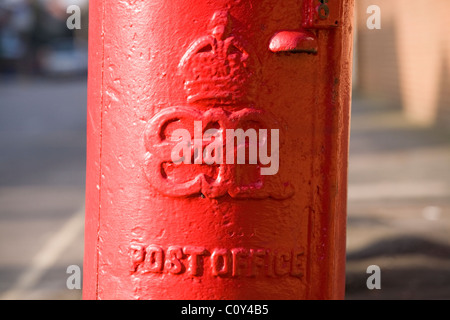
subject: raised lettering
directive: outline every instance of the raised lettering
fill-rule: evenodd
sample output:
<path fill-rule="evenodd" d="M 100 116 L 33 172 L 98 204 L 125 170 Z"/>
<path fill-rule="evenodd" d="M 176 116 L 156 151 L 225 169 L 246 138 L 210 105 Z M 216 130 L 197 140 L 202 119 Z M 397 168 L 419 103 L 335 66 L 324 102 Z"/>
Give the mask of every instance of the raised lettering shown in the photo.
<path fill-rule="evenodd" d="M 233 258 L 232 269 L 232 276 L 239 276 L 243 274 L 243 272 L 245 272 L 245 276 L 248 272 L 249 262 L 249 251 L 248 249 L 240 248 L 236 248 L 231 250 Z"/>
<path fill-rule="evenodd" d="M 300 248 L 290 249 L 285 248 L 273 250 L 266 248 L 234 248 L 230 249 L 220 248 L 216 248 L 210 252 L 206 247 L 194 246 L 170 246 L 166 249 L 156 245 L 150 245 L 146 248 L 140 244 L 131 244 L 128 251 L 130 266 L 130 272 L 143 274 L 148 273 L 159 273 L 163 272 L 175 275 L 180 275 L 185 273 L 189 276 L 202 276 L 206 273 L 216 277 L 262 277 L 262 276 L 274 278 L 288 276 L 300 278 L 304 276 L 305 266 L 304 260 L 305 256 L 304 250 Z"/>
<path fill-rule="evenodd" d="M 296 249 L 298 250 L 293 250 L 292 257 L 291 271 L 290 275 L 294 277 L 302 277 L 303 275 L 303 262 L 302 260 L 304 255 L 303 251 Z"/>
<path fill-rule="evenodd" d="M 275 257 L 275 261 L 274 268 L 275 274 L 279 276 L 283 276 L 289 274 L 290 269 L 291 253 L 287 250 L 280 250 L 276 253 Z"/>
<path fill-rule="evenodd" d="M 230 269 L 232 259 L 230 251 L 226 249 L 215 249 L 212 254 L 211 259 L 212 274 L 215 276 L 222 276 L 220 277 L 228 276 L 230 272 L 231 267 Z"/>
<path fill-rule="evenodd" d="M 256 276 L 260 274 L 263 274 L 264 267 L 266 266 L 266 258 L 265 260 L 266 254 L 266 250 L 264 249 L 250 249 L 250 266 L 251 264 L 250 271 L 250 276 Z"/>
<path fill-rule="evenodd" d="M 144 246 L 132 244 L 130 247 L 129 253 L 131 264 L 130 272 L 135 272 L 140 264 L 144 261 L 145 254 L 145 250 Z"/>
<path fill-rule="evenodd" d="M 144 273 L 157 272 L 161 272 L 163 271 L 164 263 L 163 265 L 164 254 L 163 249 L 157 246 L 151 245 L 146 248 L 146 253 L 144 265 Z"/>
<path fill-rule="evenodd" d="M 167 253 L 167 257 L 165 263 L 165 268 L 169 273 L 178 274 L 184 271 L 184 267 L 180 260 L 181 259 L 183 258 L 183 252 L 181 247 L 177 246 L 172 246 L 168 248 Z"/>
<path fill-rule="evenodd" d="M 189 256 L 189 263 L 188 270 L 191 275 L 195 276 L 199 276 L 203 274 L 203 261 L 202 257 L 208 254 L 208 252 L 204 247 L 186 246 L 184 249 L 184 253 Z"/>

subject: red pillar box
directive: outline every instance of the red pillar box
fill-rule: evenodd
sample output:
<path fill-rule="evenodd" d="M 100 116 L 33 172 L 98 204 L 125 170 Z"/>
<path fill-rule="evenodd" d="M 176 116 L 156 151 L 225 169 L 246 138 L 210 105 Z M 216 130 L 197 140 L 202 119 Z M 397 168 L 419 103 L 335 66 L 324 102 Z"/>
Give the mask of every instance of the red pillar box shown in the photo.
<path fill-rule="evenodd" d="M 332 299 L 344 297 L 344 281 L 346 208 L 346 187 L 351 79 L 351 43 L 353 0 L 270 0 L 262 1 L 214 0 L 163 0 L 133 1 L 101 0 L 90 4 L 90 39 L 86 221 L 84 299 Z"/>

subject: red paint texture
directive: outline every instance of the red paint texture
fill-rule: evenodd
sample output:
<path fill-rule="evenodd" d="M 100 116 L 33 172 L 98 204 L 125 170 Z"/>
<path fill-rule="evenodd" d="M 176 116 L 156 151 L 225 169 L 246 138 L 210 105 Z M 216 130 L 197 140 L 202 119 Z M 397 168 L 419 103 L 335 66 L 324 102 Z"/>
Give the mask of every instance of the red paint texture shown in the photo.
<path fill-rule="evenodd" d="M 90 4 L 90 34 L 88 110 L 88 140 L 84 288 L 84 299 L 343 299 L 344 293 L 346 197 L 351 78 L 353 0 L 328 0 L 329 19 L 320 19 L 317 12 L 319 0 L 284 0 L 250 1 L 159 0 L 139 1 L 99 0 Z M 261 175 L 263 163 L 249 164 L 228 163 L 218 164 L 195 163 L 194 145 L 191 164 L 174 164 L 169 155 L 176 143 L 169 138 L 176 129 L 186 129 L 194 137 L 194 121 L 202 121 L 201 134 L 209 128 L 218 128 L 223 135 L 227 129 L 279 129 L 279 169 L 275 175 Z M 206 145 L 201 141 L 199 150 L 203 151 Z"/>

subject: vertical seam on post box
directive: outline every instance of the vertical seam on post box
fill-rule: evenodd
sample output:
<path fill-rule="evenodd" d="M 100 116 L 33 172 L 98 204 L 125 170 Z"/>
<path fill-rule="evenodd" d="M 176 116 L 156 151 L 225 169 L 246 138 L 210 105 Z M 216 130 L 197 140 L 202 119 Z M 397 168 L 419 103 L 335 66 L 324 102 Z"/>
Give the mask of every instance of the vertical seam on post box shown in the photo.
<path fill-rule="evenodd" d="M 341 62 L 339 66 L 341 75 L 345 71 L 345 82 L 341 80 L 339 84 L 340 111 L 339 118 L 342 128 L 339 134 L 340 139 L 337 153 L 341 156 L 338 169 L 339 174 L 337 184 L 340 189 L 345 190 L 345 197 L 339 197 L 338 193 L 339 200 L 336 204 L 339 210 L 339 216 L 336 220 L 337 226 L 334 232 L 344 230 L 344 234 L 340 234 L 335 236 L 338 246 L 338 250 L 344 249 L 344 253 L 346 248 L 346 230 L 347 208 L 347 185 L 349 148 L 351 107 L 351 79 L 352 75 L 351 70 L 351 61 L 353 46 L 353 37 L 346 36 L 348 26 L 352 24 L 353 18 L 353 0 L 347 0 L 344 4 L 341 14 L 343 23 L 340 30 L 341 34 L 340 40 L 341 50 Z M 338 295 L 343 293 L 345 299 L 345 270 L 346 264 L 345 257 L 342 262 L 340 255 L 333 272 L 337 275 L 343 274 L 344 279 L 340 279 L 340 281 L 335 283 L 334 293 Z M 349 93 L 342 86 L 348 86 L 348 82 L 350 84 Z M 345 64 L 341 64 L 344 58 Z M 345 166 L 342 166 L 342 162 L 345 162 Z M 339 295 L 334 298 L 340 298 Z"/>
<path fill-rule="evenodd" d="M 312 178 L 312 201 L 315 212 L 311 220 L 310 229 L 311 238 L 309 244 L 311 253 L 310 260 L 315 262 L 309 264 L 310 271 L 312 283 L 315 283 L 315 279 L 320 268 L 321 263 L 319 259 L 320 255 L 319 247 L 316 243 L 316 241 L 321 241 L 320 235 L 316 230 L 320 230 L 323 212 L 323 205 L 321 197 L 323 190 L 322 176 L 323 168 L 323 159 L 322 150 L 323 138 L 321 118 L 321 106 L 325 104 L 324 102 L 323 95 L 324 89 L 322 88 L 324 80 L 324 74 L 320 71 L 325 70 L 323 60 L 326 59 L 327 55 L 324 50 L 322 29 L 317 31 L 320 54 L 316 72 L 318 80 L 316 80 L 317 84 L 315 89 L 316 101 L 315 111 L 313 120 L 314 124 L 314 138 L 313 147 L 312 147 L 314 159 L 313 163 L 314 167 Z M 317 287 L 320 287 L 320 283 L 319 285 L 312 285 L 309 295 L 309 299 L 320 299 L 317 293 Z"/>
<path fill-rule="evenodd" d="M 339 134 L 338 130 L 339 110 L 340 105 L 335 96 L 339 98 L 339 94 L 336 94 L 336 77 L 340 77 L 340 63 L 336 64 L 334 60 L 335 55 L 333 53 L 338 51 L 336 47 L 338 35 L 336 30 L 327 30 L 328 56 L 327 62 L 328 66 L 327 70 L 332 70 L 328 74 L 327 85 L 327 106 L 332 106 L 332 112 L 327 114 L 326 125 L 329 126 L 329 132 L 325 134 L 326 152 L 326 159 L 330 159 L 330 161 L 326 161 L 326 165 L 328 176 L 331 174 L 332 179 L 328 178 L 323 181 L 325 181 L 324 188 L 327 192 L 327 200 L 324 204 L 327 217 L 326 222 L 327 233 L 326 246 L 328 247 L 327 262 L 330 267 L 327 281 L 328 285 L 326 294 L 328 298 L 335 299 L 336 275 L 336 227 L 337 211 L 336 202 L 337 197 L 332 187 L 336 183 L 337 175 L 337 164 L 340 159 L 338 151 L 339 151 L 338 144 Z M 341 52 L 339 52 L 339 59 L 342 57 Z M 332 42 L 332 46 L 328 45 Z M 333 59 L 328 58 L 333 56 Z"/>
<path fill-rule="evenodd" d="M 103 94 L 104 86 L 104 77 L 105 53 L 104 55 L 105 39 L 104 25 L 105 19 L 105 7 L 104 0 L 101 0 L 102 6 L 101 29 L 101 66 L 101 74 L 100 103 L 100 132 L 99 161 L 99 169 L 98 186 L 99 184 L 98 205 L 97 234 L 96 253 L 96 289 L 95 287 L 96 295 L 96 300 L 100 299 L 98 296 L 99 280 L 99 257 L 100 229 L 100 217 L 101 211 L 102 177 L 102 166 L 103 132 L 103 126 L 104 92 Z"/>
<path fill-rule="evenodd" d="M 310 182 L 310 205 L 308 219 L 308 227 L 307 244 L 306 248 L 307 252 L 306 277 L 307 288 L 306 299 L 310 300 L 312 291 L 311 282 L 311 274 L 313 271 L 310 263 L 312 255 L 311 251 L 312 246 L 311 246 L 313 235 L 312 235 L 316 209 L 315 208 L 315 188 L 316 180 L 314 176 L 315 169 L 317 166 L 317 162 L 315 154 L 316 140 L 317 134 L 316 136 L 317 125 L 316 127 L 317 109 L 315 106 L 317 105 L 317 86 L 314 86 L 314 103 L 312 119 L 312 135 L 311 139 L 312 141 L 310 151 L 312 159 L 310 166 L 310 171 L 312 175 Z M 318 74 L 314 73 L 315 76 L 314 83 L 317 83 Z M 319 33 L 317 33 L 318 42 L 318 46 L 320 46 Z M 320 55 L 317 55 L 317 60 L 318 58 L 320 62 Z M 320 47 L 318 51 L 320 52 Z"/>

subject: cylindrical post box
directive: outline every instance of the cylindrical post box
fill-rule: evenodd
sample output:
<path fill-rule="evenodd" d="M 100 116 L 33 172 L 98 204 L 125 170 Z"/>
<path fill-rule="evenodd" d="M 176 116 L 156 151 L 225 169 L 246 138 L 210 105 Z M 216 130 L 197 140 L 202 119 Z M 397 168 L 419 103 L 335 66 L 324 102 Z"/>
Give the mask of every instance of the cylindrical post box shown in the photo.
<path fill-rule="evenodd" d="M 344 297 L 346 198 L 351 76 L 353 0 L 213 0 L 158 0 L 138 1 L 101 0 L 90 3 L 86 213 L 84 277 L 84 299 L 339 299 Z"/>

